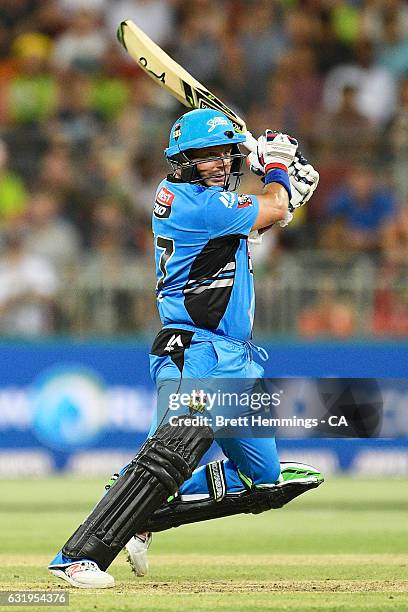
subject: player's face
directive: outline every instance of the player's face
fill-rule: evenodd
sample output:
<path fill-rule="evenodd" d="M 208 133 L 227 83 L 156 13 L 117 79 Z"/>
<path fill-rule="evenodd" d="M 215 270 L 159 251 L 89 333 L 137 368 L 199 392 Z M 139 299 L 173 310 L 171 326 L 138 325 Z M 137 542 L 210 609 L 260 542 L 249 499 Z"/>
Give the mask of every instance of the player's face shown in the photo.
<path fill-rule="evenodd" d="M 233 148 L 229 145 L 220 145 L 216 146 L 199 149 L 194 149 L 192 157 L 192 161 L 198 161 L 197 165 L 197 169 L 205 185 L 209 187 L 213 186 L 224 187 L 226 176 L 231 170 L 232 160 L 229 156 L 230 156 Z"/>

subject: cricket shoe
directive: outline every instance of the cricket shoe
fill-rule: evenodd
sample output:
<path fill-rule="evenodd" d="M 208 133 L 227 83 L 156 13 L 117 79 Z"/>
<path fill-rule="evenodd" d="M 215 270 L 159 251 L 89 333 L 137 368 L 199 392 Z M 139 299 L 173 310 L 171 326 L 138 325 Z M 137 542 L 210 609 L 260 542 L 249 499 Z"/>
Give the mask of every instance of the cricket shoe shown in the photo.
<path fill-rule="evenodd" d="M 314 484 L 318 486 L 324 482 L 324 477 L 318 469 L 306 464 L 294 462 L 280 462 L 281 472 L 278 482 L 280 484 L 293 482 L 299 484 L 303 483 L 308 484 Z"/>
<path fill-rule="evenodd" d="M 57 577 L 66 581 L 72 586 L 79 588 L 110 588 L 114 586 L 115 582 L 113 577 L 109 574 L 101 570 L 95 562 L 89 559 L 73 560 L 69 559 L 59 552 L 48 567 L 50 573 Z"/>
<path fill-rule="evenodd" d="M 139 577 L 147 575 L 148 571 L 148 559 L 147 552 L 152 540 L 152 534 L 150 533 L 135 535 L 126 545 L 127 559 L 135 575 Z"/>
<path fill-rule="evenodd" d="M 310 490 L 318 487 L 324 482 L 324 478 L 320 471 L 308 465 L 295 462 L 281 462 L 281 473 L 278 482 L 274 485 L 280 492 L 280 508 L 294 499 Z"/>

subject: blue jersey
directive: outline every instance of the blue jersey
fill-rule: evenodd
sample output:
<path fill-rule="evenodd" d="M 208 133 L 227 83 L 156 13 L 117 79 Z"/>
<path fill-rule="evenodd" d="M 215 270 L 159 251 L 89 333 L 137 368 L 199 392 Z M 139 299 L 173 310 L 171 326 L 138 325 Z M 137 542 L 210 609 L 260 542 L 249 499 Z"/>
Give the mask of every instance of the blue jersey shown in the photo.
<path fill-rule="evenodd" d="M 247 240 L 248 235 L 258 215 L 259 203 L 255 195 L 239 195 L 215 187 L 207 188 L 197 184 L 185 183 L 169 176 L 159 184 L 156 194 L 153 216 L 153 226 L 157 282 L 156 292 L 160 318 L 164 325 L 186 324 L 211 330 L 217 333 L 245 341 L 251 337 L 255 304 L 252 266 Z"/>

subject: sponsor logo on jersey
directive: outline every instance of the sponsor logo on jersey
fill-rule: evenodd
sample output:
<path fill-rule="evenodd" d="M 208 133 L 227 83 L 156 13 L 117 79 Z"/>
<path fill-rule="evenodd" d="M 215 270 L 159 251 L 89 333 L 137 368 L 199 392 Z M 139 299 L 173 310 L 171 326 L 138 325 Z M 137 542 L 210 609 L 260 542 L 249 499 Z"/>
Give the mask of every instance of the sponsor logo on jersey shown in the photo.
<path fill-rule="evenodd" d="M 208 121 L 207 122 L 208 127 L 209 125 L 208 133 L 212 132 L 218 125 L 228 125 L 229 123 L 225 118 L 220 116 L 221 117 L 216 117 L 212 118 Z"/>
<path fill-rule="evenodd" d="M 164 351 L 171 352 L 177 347 L 182 348 L 184 348 L 182 342 L 181 335 L 179 335 L 173 334 L 169 341 L 164 349 Z"/>
<path fill-rule="evenodd" d="M 162 187 L 157 194 L 156 199 L 154 206 L 154 215 L 159 218 L 169 218 L 171 211 L 171 206 L 175 197 L 173 193 L 165 187 Z"/>
<path fill-rule="evenodd" d="M 220 200 L 224 205 L 227 208 L 232 208 L 234 204 L 235 200 L 235 194 L 227 192 L 225 192 L 220 195 Z"/>
<path fill-rule="evenodd" d="M 242 194 L 238 196 L 238 204 L 237 208 L 242 208 L 251 207 L 253 206 L 253 202 L 250 196 Z"/>

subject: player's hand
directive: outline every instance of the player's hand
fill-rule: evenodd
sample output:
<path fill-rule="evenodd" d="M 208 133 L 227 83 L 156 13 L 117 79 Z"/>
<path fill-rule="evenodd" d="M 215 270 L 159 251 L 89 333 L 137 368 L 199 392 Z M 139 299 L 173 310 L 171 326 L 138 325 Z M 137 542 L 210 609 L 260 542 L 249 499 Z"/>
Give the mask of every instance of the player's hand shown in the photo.
<path fill-rule="evenodd" d="M 295 157 L 288 170 L 289 177 L 292 195 L 288 211 L 293 212 L 294 209 L 302 206 L 308 202 L 313 194 L 319 182 L 319 174 L 300 152 L 301 151 L 297 151 Z M 262 179 L 265 175 L 257 157 L 256 153 L 250 153 L 247 157 L 246 163 L 251 171 Z"/>
<path fill-rule="evenodd" d="M 302 206 L 309 201 L 318 185 L 319 179 L 319 174 L 307 160 L 298 151 L 293 162 L 290 166 L 288 171 L 292 194 L 289 207 L 290 211 Z"/>
<path fill-rule="evenodd" d="M 257 154 L 258 162 L 265 174 L 269 171 L 275 168 L 288 169 L 294 159 L 298 145 L 297 140 L 285 134 L 270 130 L 266 130 L 264 134 L 259 137 L 257 141 Z"/>

